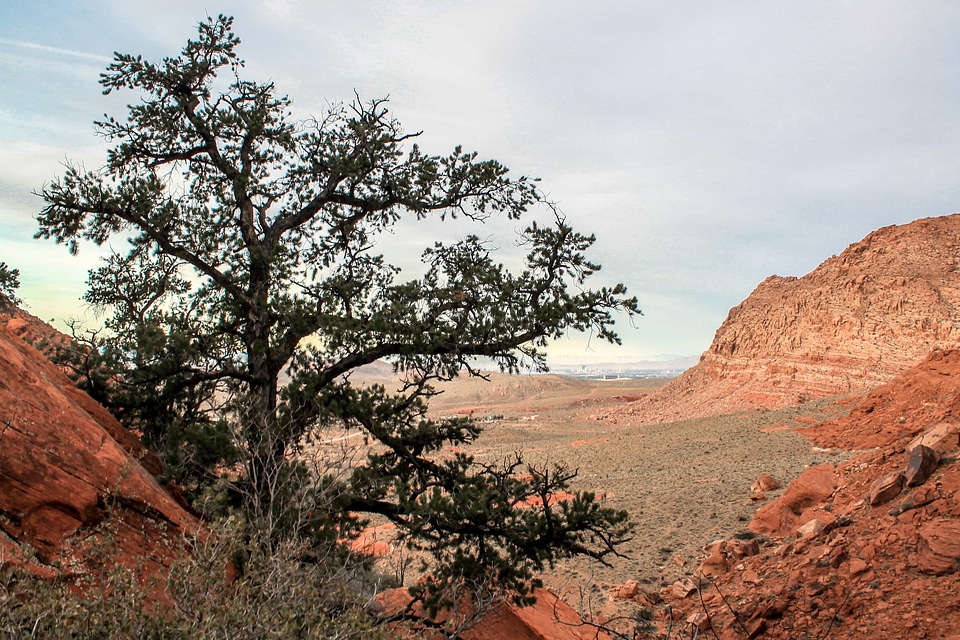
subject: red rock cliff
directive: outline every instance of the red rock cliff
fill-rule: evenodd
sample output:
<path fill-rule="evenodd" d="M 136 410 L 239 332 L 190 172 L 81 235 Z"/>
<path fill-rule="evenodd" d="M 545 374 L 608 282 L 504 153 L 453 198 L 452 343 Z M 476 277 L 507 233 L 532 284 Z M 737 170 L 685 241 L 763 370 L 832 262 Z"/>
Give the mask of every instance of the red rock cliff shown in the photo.
<path fill-rule="evenodd" d="M 663 422 L 757 408 L 778 408 L 799 402 L 870 388 L 888 381 L 935 349 L 960 345 L 960 213 L 879 229 L 801 278 L 771 276 L 761 283 L 746 300 L 732 309 L 698 364 L 656 393 L 636 403 L 628 412 L 631 422 Z"/>

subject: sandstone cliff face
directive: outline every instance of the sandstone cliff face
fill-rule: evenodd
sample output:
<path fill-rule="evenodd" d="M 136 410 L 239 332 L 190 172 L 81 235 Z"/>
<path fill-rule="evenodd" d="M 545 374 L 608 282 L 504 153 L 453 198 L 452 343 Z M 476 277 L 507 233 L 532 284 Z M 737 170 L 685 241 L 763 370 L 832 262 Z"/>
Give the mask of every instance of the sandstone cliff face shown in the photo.
<path fill-rule="evenodd" d="M 627 413 L 630 422 L 664 422 L 758 408 L 778 408 L 809 400 L 870 388 L 888 381 L 899 372 L 919 362 L 930 350 L 960 345 L 960 213 L 879 229 L 801 278 L 771 276 L 759 285 L 747 299 L 732 309 L 698 364 L 656 393 L 640 400 Z"/>
<path fill-rule="evenodd" d="M 73 386 L 61 371 L 19 336 L 34 336 L 53 330 L 20 311 L 0 319 L 0 553 L 3 561 L 26 562 L 38 575 L 78 574 L 99 569 L 102 562 L 117 562 L 132 568 L 138 566 L 150 575 L 179 555 L 178 541 L 197 532 L 199 523 L 160 486 L 145 465 L 157 473 L 163 465 L 98 404 Z M 23 552 L 28 546 L 36 556 Z"/>

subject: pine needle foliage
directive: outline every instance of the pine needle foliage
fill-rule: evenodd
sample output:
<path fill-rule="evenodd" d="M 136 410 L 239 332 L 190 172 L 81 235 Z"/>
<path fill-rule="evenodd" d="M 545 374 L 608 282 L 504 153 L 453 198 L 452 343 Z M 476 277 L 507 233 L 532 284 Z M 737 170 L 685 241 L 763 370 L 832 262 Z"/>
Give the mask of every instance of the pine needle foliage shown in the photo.
<path fill-rule="evenodd" d="M 505 166 L 458 147 L 446 155 L 427 155 L 379 99 L 332 105 L 316 118 L 294 119 L 291 100 L 269 83 L 246 80 L 230 16 L 205 19 L 179 55 L 156 62 L 120 52 L 100 78 L 105 93 L 129 91 L 136 97 L 123 117 L 105 116 L 95 127 L 112 144 L 103 167 L 90 172 L 76 165 L 45 186 L 37 236 L 64 244 L 75 254 L 83 242 L 125 247 L 90 272 L 85 300 L 105 313 L 105 330 L 90 334 L 73 362 L 86 388 L 162 454 L 193 497 L 227 482 L 226 507 L 241 508 L 255 521 L 297 529 L 282 534 L 328 539 L 361 525 L 363 516 L 376 514 L 395 523 L 405 544 L 431 552 L 435 562 L 420 595 L 437 606 L 455 581 L 469 581 L 508 591 L 526 602 L 539 571 L 563 556 L 586 555 L 604 562 L 630 534 L 627 515 L 582 492 L 558 505 L 549 496 L 566 489 L 576 473 L 564 467 L 528 469 L 520 457 L 483 465 L 468 454 L 439 457 L 443 445 L 468 445 L 480 435 L 480 426 L 467 419 L 430 419 L 426 410 L 436 382 L 479 372 L 480 358 L 510 372 L 545 368 L 545 346 L 572 329 L 618 344 L 613 315 L 641 313 L 623 285 L 590 288 L 588 281 L 600 268 L 584 255 L 595 238 L 574 231 L 528 176 L 513 177 Z M 421 276 L 408 278 L 378 250 L 400 220 L 470 221 L 479 227 L 492 216 L 528 221 L 517 242 L 527 252 L 520 268 L 511 272 L 478 234 L 423 247 Z M 316 474 L 297 461 L 301 446 L 329 427 L 361 430 L 375 446 L 346 473 Z M 351 371 L 387 359 L 406 382 L 400 390 L 351 384 Z M 309 495 L 337 496 L 313 509 Z"/>

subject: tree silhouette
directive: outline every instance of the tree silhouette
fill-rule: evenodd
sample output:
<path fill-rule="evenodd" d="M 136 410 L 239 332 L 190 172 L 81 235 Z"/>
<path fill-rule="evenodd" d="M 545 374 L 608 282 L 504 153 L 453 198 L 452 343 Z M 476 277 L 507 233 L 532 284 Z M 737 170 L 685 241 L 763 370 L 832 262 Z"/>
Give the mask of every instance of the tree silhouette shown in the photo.
<path fill-rule="evenodd" d="M 519 455 L 498 464 L 480 464 L 466 453 L 441 458 L 441 446 L 475 441 L 481 428 L 469 419 L 427 419 L 426 409 L 435 381 L 476 374 L 478 357 L 514 373 L 524 366 L 545 369 L 544 346 L 571 329 L 616 343 L 612 312 L 640 313 L 623 286 L 588 289 L 585 281 L 600 268 L 583 255 L 595 238 L 574 231 L 527 177 L 511 178 L 503 165 L 457 148 L 447 156 L 426 155 L 388 111 L 385 100 L 335 105 L 317 119 L 293 119 L 290 100 L 269 84 L 244 80 L 231 17 L 204 20 L 180 54 L 157 63 L 120 53 L 100 79 L 106 93 L 128 88 L 139 95 L 124 119 L 106 117 L 95 126 L 112 145 L 104 168 L 90 172 L 74 166 L 43 188 L 38 236 L 66 244 L 74 254 L 84 239 L 100 245 L 121 238 L 129 244 L 90 273 L 85 299 L 106 312 L 105 329 L 91 337 L 85 369 L 87 387 L 189 478 L 229 478 L 251 516 L 316 537 L 343 536 L 359 514 L 378 514 L 396 523 L 406 543 L 430 551 L 437 561 L 422 589 L 436 606 L 452 582 L 471 582 L 514 590 L 521 601 L 538 582 L 534 574 L 562 555 L 585 555 L 604 560 L 628 534 L 627 515 L 603 506 L 589 492 L 557 505 L 548 499 L 576 475 L 562 466 L 527 469 Z M 466 218 L 479 224 L 493 214 L 516 220 L 533 207 L 548 213 L 547 223 L 530 222 L 520 236 L 526 260 L 517 274 L 494 260 L 492 247 L 475 235 L 424 248 L 422 276 L 406 280 L 378 251 L 379 243 L 402 218 Z M 310 473 L 297 454 L 311 436 L 334 424 L 362 430 L 376 444 L 346 475 Z M 350 384 L 351 371 L 386 358 L 406 382 L 400 390 Z M 331 496 L 322 509 L 307 509 L 307 495 Z"/>

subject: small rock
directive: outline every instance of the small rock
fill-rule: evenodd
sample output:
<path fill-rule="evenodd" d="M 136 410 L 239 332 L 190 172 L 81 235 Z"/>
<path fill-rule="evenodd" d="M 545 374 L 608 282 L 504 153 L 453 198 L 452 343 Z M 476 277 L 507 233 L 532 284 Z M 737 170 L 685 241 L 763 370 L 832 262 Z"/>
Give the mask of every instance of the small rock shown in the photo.
<path fill-rule="evenodd" d="M 868 492 L 868 501 L 871 506 L 877 506 L 885 503 L 893 499 L 902 491 L 904 484 L 904 477 L 902 473 L 898 472 L 885 475 L 872 483 Z"/>
<path fill-rule="evenodd" d="M 866 562 L 858 558 L 852 558 L 849 566 L 851 575 L 856 575 L 867 571 L 869 567 Z"/>
<path fill-rule="evenodd" d="M 761 614 L 762 617 L 768 619 L 776 619 L 781 617 L 788 608 L 790 603 L 789 598 L 784 594 L 781 595 L 769 602 L 769 603 L 763 610 Z"/>
<path fill-rule="evenodd" d="M 890 510 L 888 514 L 895 517 L 907 511 L 923 506 L 932 502 L 940 497 L 940 495 L 936 487 L 926 485 L 914 489 Z"/>
<path fill-rule="evenodd" d="M 807 540 L 812 539 L 818 535 L 824 528 L 824 523 L 817 519 L 813 519 L 797 528 L 796 533 L 797 537 L 803 540 Z"/>
<path fill-rule="evenodd" d="M 641 593 L 633 597 L 632 601 L 638 604 L 645 609 L 651 609 L 655 606 L 656 602 L 650 597 L 646 594 Z"/>
<path fill-rule="evenodd" d="M 711 577 L 720 575 L 729 570 L 729 564 L 726 556 L 724 553 L 724 546 L 708 545 L 708 548 L 712 548 L 712 552 L 702 562 L 699 568 L 699 573 L 705 576 Z"/>
<path fill-rule="evenodd" d="M 725 550 L 738 559 L 759 554 L 760 550 L 760 546 L 758 540 L 754 539 L 748 540 L 731 540 L 725 545 Z"/>
<path fill-rule="evenodd" d="M 728 542 L 724 539 L 718 539 L 709 543 L 703 547 L 703 551 L 708 555 L 714 554 L 717 550 L 723 550 L 726 546 Z"/>
<path fill-rule="evenodd" d="M 686 618 L 686 622 L 700 631 L 706 630 L 710 624 L 709 618 L 704 612 L 693 612 Z"/>
<path fill-rule="evenodd" d="M 632 599 L 637 593 L 639 584 L 633 580 L 627 580 L 622 586 L 618 588 L 615 594 L 615 598 L 620 599 Z"/>
<path fill-rule="evenodd" d="M 775 490 L 779 488 L 779 484 L 770 474 L 762 474 L 752 486 L 751 490 L 756 493 L 760 493 Z"/>
<path fill-rule="evenodd" d="M 742 581 L 747 584 L 758 585 L 762 584 L 763 580 L 753 569 L 746 569 L 742 575 Z"/>
<path fill-rule="evenodd" d="M 939 454 L 931 448 L 922 444 L 918 444 L 911 452 L 905 476 L 906 484 L 909 487 L 917 486 L 923 484 L 929 477 L 936 468 L 940 460 Z"/>
<path fill-rule="evenodd" d="M 758 509 L 749 526 L 750 530 L 758 533 L 776 536 L 790 535 L 796 525 L 799 516 L 807 507 L 826 501 L 835 492 L 835 469 L 833 465 L 825 464 L 808 468 L 788 486 L 783 496 Z"/>
<path fill-rule="evenodd" d="M 672 592 L 674 596 L 681 599 L 685 599 L 698 590 L 696 585 L 690 579 L 686 579 L 682 580 L 679 580 L 672 585 Z"/>
<path fill-rule="evenodd" d="M 767 629 L 767 620 L 761 618 L 750 624 L 749 629 L 748 628 L 749 633 L 748 637 L 752 640 L 761 636 Z"/>

